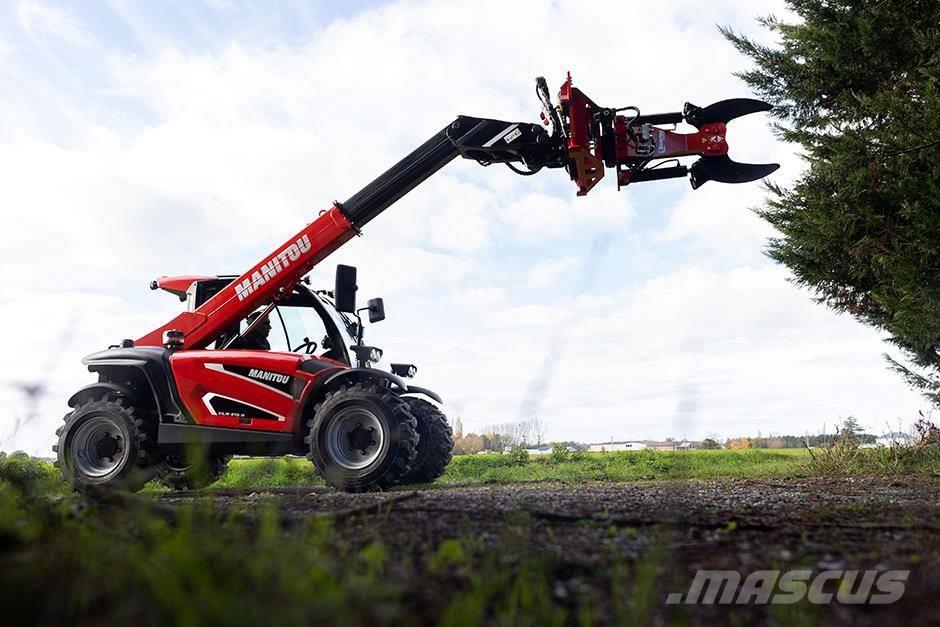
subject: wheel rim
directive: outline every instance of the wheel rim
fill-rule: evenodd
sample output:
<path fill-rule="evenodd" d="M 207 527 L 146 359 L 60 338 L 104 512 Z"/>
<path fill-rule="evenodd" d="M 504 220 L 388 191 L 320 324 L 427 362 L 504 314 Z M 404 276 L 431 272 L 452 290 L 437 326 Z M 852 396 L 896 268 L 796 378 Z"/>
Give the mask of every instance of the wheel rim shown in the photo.
<path fill-rule="evenodd" d="M 385 448 L 386 437 L 382 421 L 370 410 L 359 407 L 352 407 L 341 410 L 334 415 L 327 428 L 325 438 L 326 450 L 335 463 L 348 470 L 357 470 L 367 467 L 379 458 Z"/>
<path fill-rule="evenodd" d="M 77 429 L 72 439 L 71 456 L 75 468 L 84 475 L 97 478 L 108 475 L 125 463 L 127 456 L 127 443 L 117 422 L 105 416 L 94 416 L 84 421 Z"/>

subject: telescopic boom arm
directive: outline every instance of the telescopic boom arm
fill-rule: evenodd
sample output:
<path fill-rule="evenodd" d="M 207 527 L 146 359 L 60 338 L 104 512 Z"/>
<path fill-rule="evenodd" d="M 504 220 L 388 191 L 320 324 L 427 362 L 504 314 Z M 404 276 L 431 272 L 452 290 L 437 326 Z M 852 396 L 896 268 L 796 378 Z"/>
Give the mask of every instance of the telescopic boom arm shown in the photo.
<path fill-rule="evenodd" d="M 531 175 L 545 168 L 565 168 L 578 188 L 578 195 L 586 195 L 604 175 L 606 167 L 616 169 L 618 189 L 632 183 L 688 176 L 694 190 L 710 180 L 735 184 L 760 179 L 777 169 L 777 164 L 739 164 L 727 157 L 726 122 L 749 113 L 770 110 L 771 106 L 755 99 L 729 99 L 703 108 L 687 103 L 681 113 L 642 115 L 637 107 L 605 108 L 597 105 L 572 84 L 570 73 L 559 91 L 559 105 L 552 104 L 544 78 L 537 79 L 537 93 L 542 103 L 542 124 L 508 122 L 491 119 L 460 116 L 349 199 L 332 207 L 199 307 L 181 315 L 137 340 L 134 345 L 163 345 L 167 333 L 186 348 L 204 348 L 261 305 L 289 293 L 298 280 L 392 204 L 458 156 L 476 161 L 484 166 L 502 162 L 518 174 Z M 683 134 L 673 130 L 680 121 L 693 125 L 698 132 Z M 691 167 L 678 164 L 678 156 L 701 155 Z"/>

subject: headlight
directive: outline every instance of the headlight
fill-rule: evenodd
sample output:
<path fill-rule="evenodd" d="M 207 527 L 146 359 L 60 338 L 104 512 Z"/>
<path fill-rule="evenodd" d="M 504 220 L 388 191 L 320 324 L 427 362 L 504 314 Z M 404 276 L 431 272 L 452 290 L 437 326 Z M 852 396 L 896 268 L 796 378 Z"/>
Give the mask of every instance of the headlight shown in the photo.
<path fill-rule="evenodd" d="M 417 367 L 412 364 L 406 364 L 392 363 L 391 368 L 393 374 L 404 377 L 414 377 L 417 372 Z"/>
<path fill-rule="evenodd" d="M 374 347 L 362 345 L 352 345 L 350 348 L 355 354 L 359 362 L 365 363 L 366 362 L 377 362 L 382 358 L 383 352 L 381 349 Z"/>

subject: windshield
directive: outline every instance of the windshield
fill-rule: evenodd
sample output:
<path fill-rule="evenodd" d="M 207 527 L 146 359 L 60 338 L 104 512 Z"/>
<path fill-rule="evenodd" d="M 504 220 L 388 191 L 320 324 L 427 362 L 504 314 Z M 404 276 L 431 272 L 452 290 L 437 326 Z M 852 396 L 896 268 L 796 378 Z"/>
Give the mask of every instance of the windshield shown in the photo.
<path fill-rule="evenodd" d="M 326 313 L 332 320 L 343 336 L 346 347 L 356 344 L 356 322 L 350 319 L 344 314 L 336 310 L 332 301 L 326 295 L 318 294 L 320 300 Z"/>
<path fill-rule="evenodd" d="M 331 299 L 323 293 L 317 293 L 317 296 L 320 300 L 326 313 L 326 315 L 330 317 L 342 336 L 346 347 L 354 346 L 357 342 L 356 336 L 358 323 L 354 320 L 350 319 L 346 314 L 337 311 Z M 384 354 L 379 361 L 370 363 L 369 367 L 390 371 L 390 367 Z M 349 350 L 351 360 L 355 361 L 355 358 Z"/>

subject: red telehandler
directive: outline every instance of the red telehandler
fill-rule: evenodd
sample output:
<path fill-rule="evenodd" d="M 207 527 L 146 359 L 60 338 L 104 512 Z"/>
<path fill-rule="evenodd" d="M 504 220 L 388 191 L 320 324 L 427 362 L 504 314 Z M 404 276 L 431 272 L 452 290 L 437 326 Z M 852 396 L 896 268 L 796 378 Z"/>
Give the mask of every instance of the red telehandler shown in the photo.
<path fill-rule="evenodd" d="M 83 362 L 99 379 L 73 394 L 55 447 L 61 471 L 77 490 L 95 491 L 105 487 L 136 490 L 155 477 L 176 488 L 201 488 L 219 477 L 231 455 L 306 455 L 329 485 L 348 491 L 378 490 L 399 483 L 433 482 L 442 472 L 451 455 L 451 432 L 436 393 L 404 382 L 416 369 L 400 363 L 385 369 L 380 349 L 364 345 L 361 312 L 367 311 L 372 323 L 385 317 L 381 298 L 357 310 L 355 268 L 339 265 L 332 292 L 310 290 L 304 275 L 354 236 L 375 217 L 459 155 L 486 166 L 502 162 L 519 175 L 531 175 L 542 169 L 566 169 L 582 196 L 588 193 L 610 168 L 615 169 L 618 187 L 640 182 L 688 176 L 694 189 L 709 181 L 736 183 L 758 180 L 777 169 L 777 164 L 740 164 L 729 159 L 725 123 L 746 114 L 769 110 L 771 105 L 752 99 L 725 100 L 703 108 L 686 103 L 682 112 L 643 115 L 636 107 L 601 108 L 573 85 L 569 74 L 553 104 L 544 78 L 535 82 L 542 105 L 542 125 L 460 116 L 344 203 L 338 202 L 240 276 L 161 277 L 150 285 L 175 294 L 186 303 L 186 311 L 147 334 L 85 357 Z M 677 157 L 700 156 L 691 166 L 680 165 Z M 677 133 L 676 124 L 691 124 L 695 132 Z"/>

